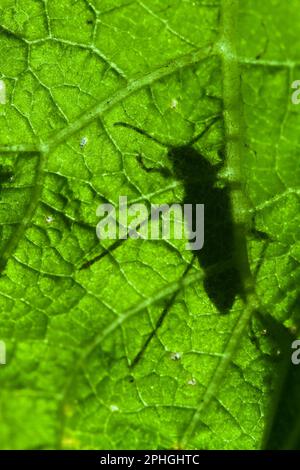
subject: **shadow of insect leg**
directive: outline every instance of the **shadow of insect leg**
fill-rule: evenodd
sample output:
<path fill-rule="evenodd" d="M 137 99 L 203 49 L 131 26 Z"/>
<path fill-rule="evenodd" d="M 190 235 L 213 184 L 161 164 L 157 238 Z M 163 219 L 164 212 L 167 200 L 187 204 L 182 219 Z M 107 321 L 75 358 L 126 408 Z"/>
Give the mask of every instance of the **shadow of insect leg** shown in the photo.
<path fill-rule="evenodd" d="M 158 319 L 155 324 L 154 328 L 150 334 L 147 338 L 139 352 L 133 360 L 130 366 L 131 369 L 135 367 L 139 362 L 143 356 L 153 338 L 156 336 L 159 329 L 162 325 L 165 319 L 176 299 L 181 289 L 180 288 L 175 292 L 173 294 L 167 302 Z M 196 259 L 196 255 L 194 255 L 191 261 L 184 272 L 182 277 L 182 281 L 184 279 L 192 267 Z"/>
<path fill-rule="evenodd" d="M 161 175 L 162 176 L 167 178 L 170 177 L 174 176 L 174 173 L 169 169 L 165 167 L 151 167 L 147 166 L 145 162 L 145 158 L 140 154 L 139 153 L 136 157 L 136 159 L 143 171 L 147 172 L 148 173 L 156 173 Z"/>
<path fill-rule="evenodd" d="M 254 239 L 264 241 L 259 257 L 258 261 L 254 269 L 253 275 L 254 279 L 257 279 L 264 259 L 265 254 L 268 248 L 271 241 L 271 238 L 264 232 L 259 231 L 253 228 L 250 232 Z M 256 332 L 254 330 L 254 323 L 258 321 L 263 322 L 263 317 L 261 312 L 255 312 L 255 315 L 251 319 L 249 324 L 249 328 L 250 340 L 254 343 L 256 347 L 259 351 L 261 350 L 260 346 L 260 342 Z M 268 331 L 264 328 L 261 329 L 261 335 L 263 335 Z"/>

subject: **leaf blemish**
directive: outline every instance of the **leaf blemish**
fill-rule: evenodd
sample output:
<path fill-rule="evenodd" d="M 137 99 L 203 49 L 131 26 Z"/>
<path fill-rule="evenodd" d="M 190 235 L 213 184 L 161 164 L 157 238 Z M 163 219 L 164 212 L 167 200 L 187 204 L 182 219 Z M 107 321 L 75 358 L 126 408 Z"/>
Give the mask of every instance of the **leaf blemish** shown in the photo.
<path fill-rule="evenodd" d="M 171 354 L 171 358 L 173 361 L 177 361 L 181 359 L 181 354 L 177 352 Z"/>
<path fill-rule="evenodd" d="M 178 105 L 178 101 L 176 99 L 172 99 L 170 107 L 173 109 L 176 109 Z"/>
<path fill-rule="evenodd" d="M 195 386 L 197 383 L 196 379 L 194 378 L 193 378 L 187 382 L 188 385 Z"/>
<path fill-rule="evenodd" d="M 116 412 L 119 411 L 119 407 L 115 405 L 111 405 L 110 408 L 110 409 L 112 412 Z"/>
<path fill-rule="evenodd" d="M 86 146 L 88 142 L 88 138 L 87 137 L 83 137 L 80 142 L 80 148 L 82 149 Z"/>
<path fill-rule="evenodd" d="M 4 81 L 2 80 L 0 80 L 0 104 L 1 104 L 5 105 L 6 103 L 6 86 Z"/>

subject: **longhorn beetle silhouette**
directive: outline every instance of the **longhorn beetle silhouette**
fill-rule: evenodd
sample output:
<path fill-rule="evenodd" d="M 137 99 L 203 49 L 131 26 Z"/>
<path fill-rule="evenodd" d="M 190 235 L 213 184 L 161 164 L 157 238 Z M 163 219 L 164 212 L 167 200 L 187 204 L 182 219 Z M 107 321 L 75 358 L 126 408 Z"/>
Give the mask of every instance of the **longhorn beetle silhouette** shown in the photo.
<path fill-rule="evenodd" d="M 204 247 L 194 253 L 204 271 L 204 288 L 208 296 L 220 313 L 225 314 L 230 310 L 237 295 L 243 296 L 243 289 L 238 267 L 234 265 L 234 239 L 233 224 L 229 194 L 229 187 L 218 185 L 218 172 L 225 162 L 213 165 L 198 151 L 192 146 L 203 137 L 221 117 L 217 116 L 210 121 L 207 127 L 187 144 L 178 146 L 169 146 L 159 140 L 142 129 L 124 122 L 116 122 L 113 126 L 122 126 L 138 133 L 168 149 L 168 157 L 173 166 L 168 175 L 165 169 L 153 168 L 146 168 L 140 155 L 137 158 L 143 169 L 148 172 L 157 171 L 165 177 L 174 175 L 177 180 L 183 182 L 185 196 L 182 204 L 193 204 L 193 221 L 195 221 L 196 204 L 204 204 L 205 215 L 204 230 Z M 213 270 L 213 275 L 210 268 L 219 264 L 227 267 L 219 271 Z"/>
<path fill-rule="evenodd" d="M 157 172 L 166 178 L 171 176 L 182 182 L 184 189 L 184 197 L 182 203 L 195 205 L 201 203 L 205 205 L 205 219 L 204 228 L 205 234 L 204 247 L 195 253 L 191 262 L 183 274 L 183 278 L 187 275 L 196 257 L 203 269 L 204 275 L 203 285 L 208 296 L 221 314 L 225 314 L 229 312 L 238 294 L 245 301 L 245 294 L 237 259 L 234 232 L 234 223 L 231 208 L 230 197 L 231 183 L 224 185 L 220 185 L 219 171 L 224 165 L 224 157 L 220 163 L 212 164 L 193 145 L 204 136 L 221 117 L 216 115 L 203 130 L 187 144 L 177 146 L 169 145 L 161 141 L 144 130 L 125 122 L 116 122 L 113 126 L 120 126 L 138 133 L 163 147 L 168 149 L 167 155 L 172 165 L 172 170 L 165 168 L 150 168 L 145 165 L 142 154 L 137 155 L 137 161 L 143 170 L 147 172 Z M 167 301 L 152 331 L 148 336 L 135 358 L 131 361 L 130 368 L 134 367 L 139 361 L 153 338 L 162 324 L 170 308 L 178 295 L 178 290 Z M 84 269 L 90 266 L 114 249 L 118 247 L 123 240 L 118 240 L 110 249 L 83 264 L 80 269 Z M 255 238 L 270 240 L 266 233 L 250 229 Z M 254 310 L 254 314 L 261 316 L 261 312 Z M 258 263 L 255 274 L 257 275 L 260 267 Z M 264 312 L 264 317 L 270 317 L 270 315 Z M 219 154 L 224 156 L 224 150 Z"/>

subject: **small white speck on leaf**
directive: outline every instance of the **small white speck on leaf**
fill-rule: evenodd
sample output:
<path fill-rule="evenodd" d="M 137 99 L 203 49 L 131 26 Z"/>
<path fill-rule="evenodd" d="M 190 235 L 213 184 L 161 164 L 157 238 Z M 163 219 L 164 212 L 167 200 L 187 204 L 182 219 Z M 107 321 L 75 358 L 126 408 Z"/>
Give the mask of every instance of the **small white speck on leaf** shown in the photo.
<path fill-rule="evenodd" d="M 171 354 L 171 359 L 175 361 L 177 361 L 181 359 L 181 354 L 177 352 Z"/>
<path fill-rule="evenodd" d="M 173 109 L 176 109 L 178 105 L 178 101 L 176 99 L 172 99 L 171 101 L 171 105 L 169 106 Z"/>
<path fill-rule="evenodd" d="M 80 142 L 80 148 L 83 148 L 87 145 L 88 139 L 87 137 L 83 137 Z"/>
<path fill-rule="evenodd" d="M 189 386 L 190 385 L 195 386 L 197 383 L 196 379 L 194 378 L 191 379 L 187 382 Z"/>
<path fill-rule="evenodd" d="M 6 86 L 4 81 L 2 80 L 0 80 L 0 104 L 6 104 Z"/>
<path fill-rule="evenodd" d="M 119 411 L 119 407 L 115 405 L 110 405 L 110 409 L 112 412 L 116 412 Z"/>
<path fill-rule="evenodd" d="M 46 218 L 46 222 L 49 224 L 53 222 L 53 220 L 54 220 L 52 216 L 47 216 Z"/>

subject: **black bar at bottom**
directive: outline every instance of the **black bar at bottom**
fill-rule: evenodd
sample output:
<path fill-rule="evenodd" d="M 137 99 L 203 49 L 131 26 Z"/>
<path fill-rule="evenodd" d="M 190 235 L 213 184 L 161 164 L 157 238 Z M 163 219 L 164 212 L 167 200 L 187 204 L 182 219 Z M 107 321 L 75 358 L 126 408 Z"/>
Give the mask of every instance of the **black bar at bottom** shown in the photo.
<path fill-rule="evenodd" d="M 240 466 L 257 462 L 264 463 L 270 463 L 282 461 L 283 465 L 287 465 L 287 460 L 290 454 L 288 451 L 126 451 L 57 451 L 53 450 L 35 451 L 23 451 L 0 451 L 0 465 L 7 463 L 13 463 L 17 465 L 22 465 L 28 463 L 34 469 L 36 464 L 38 468 L 45 467 L 53 468 L 53 465 L 63 464 L 65 466 L 82 466 L 84 470 L 88 468 L 118 467 L 125 468 L 138 468 L 142 467 L 147 468 L 153 465 L 166 466 L 181 466 L 185 465 L 199 467 L 208 465 L 212 463 L 223 465 L 236 463 Z M 294 455 L 290 456 L 294 459 Z"/>

